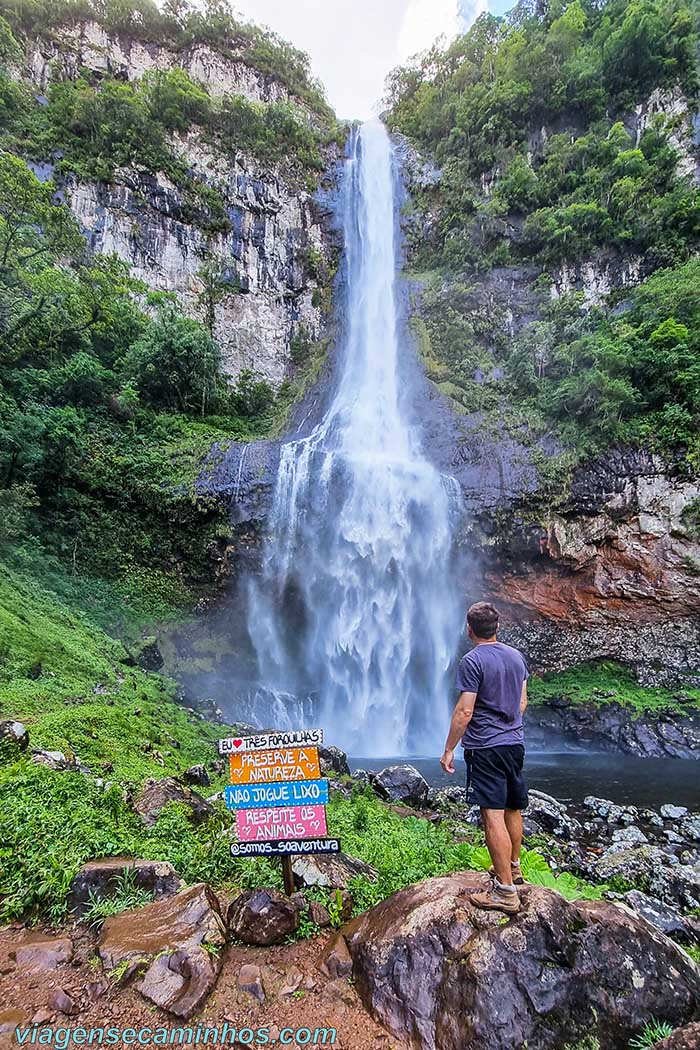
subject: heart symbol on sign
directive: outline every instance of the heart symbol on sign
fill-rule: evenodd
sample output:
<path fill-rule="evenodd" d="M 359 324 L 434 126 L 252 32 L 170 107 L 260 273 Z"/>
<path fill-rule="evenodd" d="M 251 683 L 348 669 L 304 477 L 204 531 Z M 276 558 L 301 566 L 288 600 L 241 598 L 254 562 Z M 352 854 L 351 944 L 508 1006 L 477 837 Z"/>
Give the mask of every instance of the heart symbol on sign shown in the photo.
<path fill-rule="evenodd" d="M 234 747 L 238 749 L 242 745 L 243 741 L 242 739 L 234 739 L 233 742 Z"/>

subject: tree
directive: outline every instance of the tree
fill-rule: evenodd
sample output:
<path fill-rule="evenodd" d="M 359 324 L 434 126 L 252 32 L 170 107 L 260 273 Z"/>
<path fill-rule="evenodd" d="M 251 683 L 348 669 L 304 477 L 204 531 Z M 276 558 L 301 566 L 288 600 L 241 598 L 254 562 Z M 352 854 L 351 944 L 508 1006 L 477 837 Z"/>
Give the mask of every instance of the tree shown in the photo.
<path fill-rule="evenodd" d="M 157 407 L 191 414 L 199 412 L 203 415 L 214 406 L 221 393 L 221 361 L 219 349 L 210 336 L 196 321 L 178 315 L 170 310 L 153 322 L 127 352 L 122 363 L 123 378 L 133 383 L 143 399 Z"/>

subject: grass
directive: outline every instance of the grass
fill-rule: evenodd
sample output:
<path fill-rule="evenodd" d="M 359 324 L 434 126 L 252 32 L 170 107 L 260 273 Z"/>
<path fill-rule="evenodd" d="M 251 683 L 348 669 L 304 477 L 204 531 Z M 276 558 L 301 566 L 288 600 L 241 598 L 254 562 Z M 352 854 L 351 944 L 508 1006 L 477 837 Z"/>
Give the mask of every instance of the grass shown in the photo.
<path fill-rule="evenodd" d="M 591 702 L 600 705 L 617 703 L 632 710 L 635 714 L 690 711 L 700 700 L 700 689 L 683 687 L 674 690 L 640 685 L 626 667 L 611 661 L 602 661 L 597 663 L 581 664 L 568 670 L 539 676 L 533 675 L 529 684 L 530 701 L 534 704 L 560 699 L 573 703 Z M 692 703 L 680 703 L 678 696 L 692 697 Z"/>
<path fill-rule="evenodd" d="M 124 911 L 142 907 L 152 902 L 153 894 L 135 885 L 136 874 L 135 869 L 126 869 L 120 877 L 115 881 L 114 892 L 108 897 L 98 898 L 91 892 L 89 898 L 89 904 L 83 915 L 83 921 L 92 926 L 99 926 L 106 918 Z"/>
<path fill-rule="evenodd" d="M 673 1025 L 653 1019 L 645 1023 L 640 1033 L 631 1040 L 629 1045 L 631 1050 L 645 1050 L 653 1047 L 659 1042 L 673 1033 Z"/>

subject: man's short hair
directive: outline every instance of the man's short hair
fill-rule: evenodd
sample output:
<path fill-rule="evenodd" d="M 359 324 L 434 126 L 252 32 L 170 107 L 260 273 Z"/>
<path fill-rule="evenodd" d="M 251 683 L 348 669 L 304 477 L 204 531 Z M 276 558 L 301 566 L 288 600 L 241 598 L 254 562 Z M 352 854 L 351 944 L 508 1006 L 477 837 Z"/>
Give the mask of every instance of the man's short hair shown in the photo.
<path fill-rule="evenodd" d="M 493 605 L 487 602 L 478 602 L 470 606 L 467 615 L 467 622 L 473 633 L 479 638 L 492 638 L 497 632 L 499 624 L 499 612 Z"/>

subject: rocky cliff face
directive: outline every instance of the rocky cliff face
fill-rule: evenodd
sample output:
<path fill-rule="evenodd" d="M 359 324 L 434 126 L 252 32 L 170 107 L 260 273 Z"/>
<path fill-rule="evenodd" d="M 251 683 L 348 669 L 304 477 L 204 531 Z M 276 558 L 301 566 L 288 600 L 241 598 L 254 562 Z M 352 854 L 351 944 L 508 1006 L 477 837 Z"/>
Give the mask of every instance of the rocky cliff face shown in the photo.
<path fill-rule="evenodd" d="M 700 485 L 690 471 L 641 451 L 617 449 L 600 461 L 581 465 L 570 478 L 548 479 L 549 495 L 545 495 L 542 465 L 561 451 L 554 440 L 528 438 L 525 425 L 518 431 L 483 421 L 481 412 L 453 411 L 448 383 L 434 382 L 418 413 L 432 458 L 443 471 L 458 477 L 465 502 L 465 524 L 461 541 L 465 556 L 465 600 L 488 596 L 502 608 L 509 624 L 508 637 L 527 652 L 535 670 L 558 670 L 589 659 L 612 658 L 633 665 L 642 682 L 672 684 L 682 680 L 700 681 L 700 544 L 694 520 Z M 439 301 L 459 311 L 470 323 L 475 345 L 491 346 L 494 332 L 510 340 L 542 314 L 535 283 L 540 268 L 525 263 L 494 267 L 455 278 L 442 278 Z M 550 268 L 550 296 L 555 299 L 570 292 L 581 292 L 584 310 L 605 303 L 610 294 L 637 285 L 654 267 L 644 256 L 605 251 L 587 259 Z M 625 120 L 627 128 L 638 144 L 644 131 L 661 118 L 679 158 L 679 173 L 698 181 L 698 119 L 680 89 L 656 91 Z M 440 183 L 440 173 L 401 138 L 400 149 L 409 190 L 422 194 Z M 407 216 L 409 241 L 430 235 L 432 215 L 424 208 Z M 530 148 L 536 152 L 558 128 L 533 131 Z M 485 179 L 481 189 L 488 200 L 501 173 L 497 169 Z M 413 299 L 419 327 L 423 310 L 420 289 Z M 430 346 L 426 363 L 430 374 Z"/>
<path fill-rule="evenodd" d="M 173 139 L 173 146 L 185 162 L 194 185 L 217 193 L 224 205 L 228 229 L 215 231 L 192 218 L 192 209 L 182 191 L 161 174 L 155 176 L 135 166 L 118 169 L 111 182 L 69 180 L 62 189 L 94 252 L 114 253 L 131 264 L 133 273 L 152 289 L 174 293 L 186 312 L 203 319 L 201 268 L 213 258 L 221 262 L 225 293 L 214 306 L 213 333 L 223 350 L 226 371 L 234 379 L 245 369 L 252 369 L 277 389 L 288 373 L 291 344 L 296 332 L 312 342 L 321 336 L 325 321 L 318 268 L 328 266 L 334 251 L 328 212 L 315 192 L 283 165 L 269 168 L 242 152 L 224 156 L 201 138 L 196 130 Z M 181 66 L 213 96 L 233 93 L 254 102 L 288 101 L 288 90 L 272 77 L 199 44 L 181 52 L 112 35 L 96 23 L 89 22 L 65 31 L 59 38 L 30 44 L 24 75 L 38 95 L 45 92 L 52 76 L 75 78 L 83 67 L 98 75 L 110 74 L 132 82 L 151 70 Z M 330 146 L 326 157 L 331 180 L 337 159 L 337 147 Z"/>

